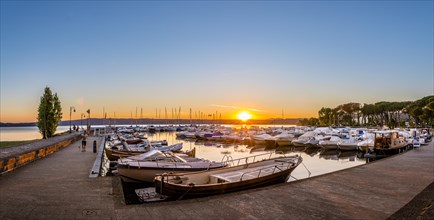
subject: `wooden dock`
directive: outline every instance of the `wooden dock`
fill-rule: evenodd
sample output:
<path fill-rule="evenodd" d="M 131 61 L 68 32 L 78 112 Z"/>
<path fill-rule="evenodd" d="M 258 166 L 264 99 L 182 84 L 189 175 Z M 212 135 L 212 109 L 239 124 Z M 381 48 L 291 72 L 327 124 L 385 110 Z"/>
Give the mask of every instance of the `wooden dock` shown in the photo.
<path fill-rule="evenodd" d="M 98 153 L 92 153 L 92 143 L 95 139 L 100 147 L 102 138 L 90 136 L 86 152 L 81 152 L 77 147 L 81 144 L 77 142 L 45 158 L 33 162 L 4 175 L 0 176 L 0 219 L 386 219 L 403 207 L 434 181 L 434 156 L 433 143 L 405 153 L 361 166 L 303 180 L 258 189 L 211 197 L 181 201 L 134 205 L 124 205 L 119 177 L 108 177 L 88 178 Z"/>

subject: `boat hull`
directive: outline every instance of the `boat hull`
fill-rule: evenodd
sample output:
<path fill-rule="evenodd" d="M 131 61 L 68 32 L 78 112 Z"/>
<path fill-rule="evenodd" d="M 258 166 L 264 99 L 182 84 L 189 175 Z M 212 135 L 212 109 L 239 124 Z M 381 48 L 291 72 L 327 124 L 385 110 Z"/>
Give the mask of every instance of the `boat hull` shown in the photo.
<path fill-rule="evenodd" d="M 340 150 L 349 151 L 357 150 L 359 146 L 356 144 L 342 144 L 342 143 L 338 145 L 338 147 Z"/>
<path fill-rule="evenodd" d="M 234 192 L 261 187 L 267 186 L 275 184 L 287 182 L 288 179 L 293 170 L 301 163 L 302 159 L 301 157 L 296 165 L 282 171 L 259 177 L 256 178 L 233 182 L 221 182 L 213 184 L 195 185 L 194 183 L 186 184 L 171 184 L 164 180 L 165 176 L 159 176 L 155 178 L 156 188 L 156 192 L 163 195 L 168 196 L 169 199 L 175 199 L 192 198 L 209 196 L 222 194 Z"/>
<path fill-rule="evenodd" d="M 289 146 L 293 145 L 291 140 L 277 140 L 276 143 L 280 146 Z"/>
<path fill-rule="evenodd" d="M 159 174 L 168 173 L 179 173 L 190 172 L 206 170 L 206 168 L 188 169 L 190 168 L 177 168 L 169 169 L 155 168 L 137 167 L 119 166 L 119 164 L 117 168 L 119 175 L 120 175 L 136 181 L 145 182 L 153 182 L 155 177 Z"/>
<path fill-rule="evenodd" d="M 122 150 L 118 150 L 110 149 L 106 148 L 105 151 L 107 158 L 111 161 L 115 161 L 121 158 L 125 158 L 131 156 L 138 155 L 146 152 L 148 151 L 134 151 Z"/>
<path fill-rule="evenodd" d="M 297 147 L 305 147 L 306 146 L 305 142 L 307 141 L 302 141 L 294 140 L 296 141 L 292 141 L 292 144 Z"/>

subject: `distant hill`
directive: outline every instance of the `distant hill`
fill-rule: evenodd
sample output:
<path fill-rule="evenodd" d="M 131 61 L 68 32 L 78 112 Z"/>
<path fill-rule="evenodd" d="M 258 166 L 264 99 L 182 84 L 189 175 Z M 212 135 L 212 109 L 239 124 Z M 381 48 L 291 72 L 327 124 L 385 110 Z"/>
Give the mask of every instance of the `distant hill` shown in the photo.
<path fill-rule="evenodd" d="M 147 118 L 139 119 L 124 119 L 126 118 L 118 119 L 110 119 L 94 118 L 89 119 L 77 120 L 71 120 L 71 123 L 69 120 L 61 121 L 59 125 L 64 126 L 75 125 L 87 125 L 88 121 L 92 125 L 129 125 L 152 124 L 243 124 L 238 120 L 231 119 L 219 120 L 196 120 L 182 119 L 178 120 L 174 119 L 151 119 Z M 270 124 L 295 125 L 301 119 L 297 118 L 292 118 L 290 119 L 273 119 L 253 120 L 249 120 L 247 124 Z M 4 123 L 0 122 L 0 127 L 16 127 L 37 126 L 37 122 L 21 123 Z"/>
<path fill-rule="evenodd" d="M 22 123 L 4 123 L 0 122 L 0 127 L 22 127 L 37 126 L 37 123 L 36 122 Z"/>

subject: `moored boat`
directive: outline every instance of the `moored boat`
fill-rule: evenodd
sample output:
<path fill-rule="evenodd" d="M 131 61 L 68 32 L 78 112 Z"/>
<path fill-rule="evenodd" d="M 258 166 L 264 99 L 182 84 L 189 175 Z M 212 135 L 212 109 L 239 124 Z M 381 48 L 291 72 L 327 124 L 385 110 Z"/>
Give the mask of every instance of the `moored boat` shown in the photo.
<path fill-rule="evenodd" d="M 282 133 L 275 136 L 276 142 L 279 146 L 288 146 L 292 145 L 292 141 L 294 137 L 294 135 L 287 132 L 282 132 Z"/>
<path fill-rule="evenodd" d="M 374 141 L 374 150 L 377 151 L 385 152 L 387 154 L 392 154 L 397 153 L 407 147 L 408 143 L 405 141 L 403 137 L 399 136 L 398 132 L 393 130 L 390 130 L 386 131 L 376 131 L 374 132 L 375 136 Z"/>
<path fill-rule="evenodd" d="M 336 136 L 330 136 L 326 138 L 325 138 L 318 142 L 318 145 L 323 148 L 327 150 L 334 150 L 338 149 L 338 145 L 341 141 L 342 143 L 342 139 Z"/>
<path fill-rule="evenodd" d="M 339 150 L 348 151 L 352 151 L 357 150 L 359 146 L 358 145 L 359 141 L 357 139 L 353 138 L 348 138 L 350 139 L 345 139 L 338 143 L 338 146 Z"/>
<path fill-rule="evenodd" d="M 302 157 L 298 156 L 286 156 L 275 158 L 271 158 L 264 160 L 235 166 L 193 173 L 170 174 L 168 173 L 159 175 L 155 178 L 156 186 L 156 192 L 169 197 L 169 199 L 175 199 L 201 197 L 232 192 L 264 186 L 278 183 L 282 183 L 287 181 L 291 173 L 302 161 Z"/>
<path fill-rule="evenodd" d="M 157 150 L 150 150 L 149 152 L 118 160 L 117 168 L 119 175 L 126 177 L 133 180 L 145 182 L 153 182 L 155 175 L 167 172 L 173 173 L 188 172 L 216 169 L 226 166 L 226 163 L 220 162 L 216 162 L 195 158 L 188 157 L 187 155 L 183 156 L 169 152 L 164 152 Z"/>
<path fill-rule="evenodd" d="M 179 143 L 168 146 L 158 145 L 154 146 L 150 145 L 140 144 L 133 147 L 128 147 L 124 146 L 123 148 L 119 149 L 118 147 L 110 148 L 105 148 L 105 152 L 108 159 L 112 161 L 118 160 L 120 158 L 124 158 L 141 154 L 148 152 L 152 149 L 163 151 L 166 151 L 177 152 L 181 150 L 183 146 L 183 143 Z"/>
<path fill-rule="evenodd" d="M 365 157 L 375 157 L 375 158 L 388 156 L 389 155 L 397 154 L 398 153 L 403 152 L 408 149 L 408 144 L 404 139 L 404 138 L 400 136 L 398 131 L 392 130 L 383 130 L 379 131 L 374 131 L 373 133 L 375 134 L 374 141 L 374 146 L 370 153 L 365 154 Z"/>

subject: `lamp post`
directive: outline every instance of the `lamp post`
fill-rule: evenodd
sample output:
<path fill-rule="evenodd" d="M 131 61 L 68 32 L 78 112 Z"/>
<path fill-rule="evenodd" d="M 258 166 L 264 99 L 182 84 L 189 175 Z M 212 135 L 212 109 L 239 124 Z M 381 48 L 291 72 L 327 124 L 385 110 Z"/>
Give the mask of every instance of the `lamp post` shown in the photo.
<path fill-rule="evenodd" d="M 89 133 L 90 131 L 90 120 L 89 122 L 90 118 L 90 109 L 87 110 L 88 115 L 87 122 L 87 129 Z"/>
<path fill-rule="evenodd" d="M 71 126 L 71 121 L 72 111 L 76 112 L 74 111 L 76 111 L 75 107 L 71 106 L 70 107 L 70 122 L 69 133 L 72 133 Z"/>
<path fill-rule="evenodd" d="M 81 129 L 83 129 L 82 122 L 83 117 L 85 117 L 85 114 L 83 113 L 81 113 L 81 121 L 80 119 L 81 125 Z"/>

